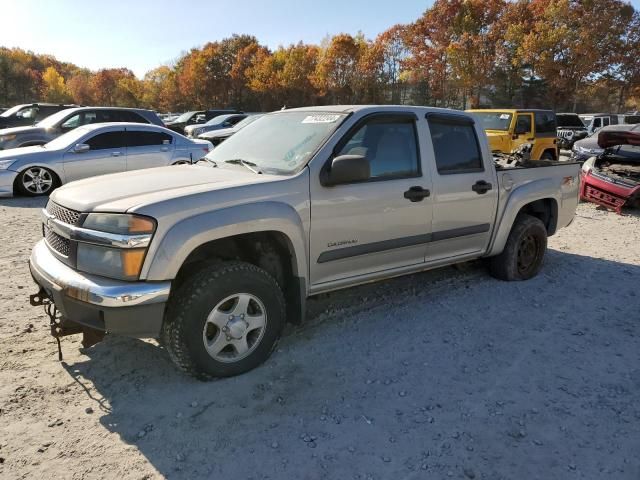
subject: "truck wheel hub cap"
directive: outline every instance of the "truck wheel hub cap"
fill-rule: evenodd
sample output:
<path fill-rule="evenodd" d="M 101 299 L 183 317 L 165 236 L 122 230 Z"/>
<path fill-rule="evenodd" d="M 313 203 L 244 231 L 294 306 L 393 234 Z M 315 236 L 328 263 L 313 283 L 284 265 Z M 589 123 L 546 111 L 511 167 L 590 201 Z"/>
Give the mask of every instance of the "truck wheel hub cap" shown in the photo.
<path fill-rule="evenodd" d="M 258 297 L 247 293 L 241 293 L 228 296 L 219 302 L 211 311 L 205 321 L 203 332 L 203 341 L 206 351 L 214 360 L 227 363 L 237 362 L 251 354 L 258 346 L 263 338 L 267 323 L 267 313 L 263 303 Z"/>

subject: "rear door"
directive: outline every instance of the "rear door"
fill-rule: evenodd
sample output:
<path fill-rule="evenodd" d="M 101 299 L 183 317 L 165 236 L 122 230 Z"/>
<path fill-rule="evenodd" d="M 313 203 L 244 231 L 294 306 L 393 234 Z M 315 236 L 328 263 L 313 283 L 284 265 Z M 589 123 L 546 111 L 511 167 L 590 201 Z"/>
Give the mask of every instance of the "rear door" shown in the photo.
<path fill-rule="evenodd" d="M 497 187 L 495 183 L 493 171 L 485 168 L 482 151 L 478 137 L 478 132 L 471 117 L 453 114 L 429 113 L 427 117 L 433 151 L 429 152 L 433 181 L 433 208 L 432 237 L 427 249 L 427 262 L 456 257 L 483 251 L 489 241 L 497 204 Z"/>
<path fill-rule="evenodd" d="M 127 127 L 126 131 L 127 145 L 127 170 L 134 170 L 169 165 L 173 157 L 175 146 L 175 140 L 173 136 L 165 132 L 141 128 Z"/>
<path fill-rule="evenodd" d="M 89 145 L 90 150 L 79 153 L 74 152 L 74 145 L 70 146 L 64 157 L 64 167 L 65 175 L 69 181 L 110 173 L 122 172 L 126 170 L 126 152 L 124 128 L 111 127 L 107 130 L 102 129 L 97 132 L 93 132 L 79 142 Z"/>
<path fill-rule="evenodd" d="M 368 181 L 324 187 L 316 177 L 311 183 L 311 220 L 310 243 L 311 283 L 317 286 L 330 282 L 406 266 L 424 263 L 431 222 L 432 201 L 427 192 L 419 198 L 408 193 L 420 189 L 426 191 L 431 188 L 429 173 L 422 170 L 418 133 L 415 114 L 407 112 L 378 114 L 364 118 L 348 131 L 334 149 L 333 156 L 346 155 L 363 155 L 370 161 L 372 175 Z"/>

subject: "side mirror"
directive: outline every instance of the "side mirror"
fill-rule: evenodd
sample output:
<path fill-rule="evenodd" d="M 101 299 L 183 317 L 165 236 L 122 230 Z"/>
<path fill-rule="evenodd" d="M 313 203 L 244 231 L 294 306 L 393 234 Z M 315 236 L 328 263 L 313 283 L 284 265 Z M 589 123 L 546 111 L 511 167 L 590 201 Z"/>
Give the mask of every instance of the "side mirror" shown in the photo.
<path fill-rule="evenodd" d="M 370 178 L 370 164 L 366 157 L 359 155 L 341 155 L 333 159 L 330 168 L 327 173 L 323 184 L 328 186 L 365 181 Z"/>
<path fill-rule="evenodd" d="M 73 149 L 73 152 L 76 153 L 82 153 L 86 152 L 90 150 L 90 146 L 87 144 L 76 144 Z"/>

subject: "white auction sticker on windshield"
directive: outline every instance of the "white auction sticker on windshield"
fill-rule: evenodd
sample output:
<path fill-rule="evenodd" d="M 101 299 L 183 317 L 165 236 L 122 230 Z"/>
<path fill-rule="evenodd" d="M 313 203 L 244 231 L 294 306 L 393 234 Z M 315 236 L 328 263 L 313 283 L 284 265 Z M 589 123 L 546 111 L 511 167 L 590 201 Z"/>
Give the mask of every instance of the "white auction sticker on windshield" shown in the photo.
<path fill-rule="evenodd" d="M 332 123 L 337 121 L 340 117 L 340 115 L 330 114 L 317 114 L 315 115 L 310 115 L 305 117 L 301 123 Z"/>
<path fill-rule="evenodd" d="M 510 118 L 510 115 L 508 114 L 501 114 L 499 119 L 506 120 Z"/>

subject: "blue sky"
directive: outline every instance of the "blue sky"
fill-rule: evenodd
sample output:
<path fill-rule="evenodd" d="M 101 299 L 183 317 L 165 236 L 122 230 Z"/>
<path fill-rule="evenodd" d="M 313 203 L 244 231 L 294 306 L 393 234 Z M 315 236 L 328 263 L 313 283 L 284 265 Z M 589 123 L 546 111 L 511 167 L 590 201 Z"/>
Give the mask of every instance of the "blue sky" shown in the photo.
<path fill-rule="evenodd" d="M 432 2 L 424 0 L 199 0 L 178 1 L 172 0 L 2 0 L 3 12 L 0 28 L 0 46 L 19 47 L 39 53 L 49 53 L 60 59 L 93 69 L 108 67 L 128 67 L 140 76 L 152 68 L 171 61 L 190 48 L 237 33 L 253 34 L 264 44 L 272 48 L 297 42 L 318 43 L 328 34 L 362 32 L 370 39 L 396 23 L 408 23 L 417 19 Z"/>

